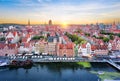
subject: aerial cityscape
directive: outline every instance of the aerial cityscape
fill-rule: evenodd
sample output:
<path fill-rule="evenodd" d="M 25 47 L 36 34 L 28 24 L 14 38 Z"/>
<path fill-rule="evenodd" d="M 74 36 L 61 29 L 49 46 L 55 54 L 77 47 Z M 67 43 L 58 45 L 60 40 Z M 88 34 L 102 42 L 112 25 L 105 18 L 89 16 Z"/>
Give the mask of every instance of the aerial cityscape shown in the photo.
<path fill-rule="evenodd" d="M 91 0 L 0 0 L 0 81 L 120 81 L 120 14 L 119 16 L 120 10 L 120 0 L 113 0 L 109 1 L 105 0 L 95 0 L 97 1 Z"/>

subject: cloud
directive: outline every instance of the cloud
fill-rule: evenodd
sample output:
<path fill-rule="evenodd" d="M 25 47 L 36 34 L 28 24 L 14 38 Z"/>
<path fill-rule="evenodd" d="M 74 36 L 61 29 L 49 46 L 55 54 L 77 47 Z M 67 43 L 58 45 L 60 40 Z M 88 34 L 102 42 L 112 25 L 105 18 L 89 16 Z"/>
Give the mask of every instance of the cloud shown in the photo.
<path fill-rule="evenodd" d="M 38 2 L 45 2 L 43 1 L 49 2 L 53 0 L 38 0 Z"/>
<path fill-rule="evenodd" d="M 103 3 L 104 0 L 99 0 L 91 2 L 86 2 L 82 3 L 84 2 L 79 3 L 81 2 L 75 3 L 76 2 L 72 3 L 71 1 L 73 0 L 68 0 L 63 3 L 61 2 L 62 3 L 56 2 L 58 3 L 53 2 L 53 0 L 18 0 L 19 2 L 20 3 L 16 3 L 16 7 L 14 8 L 18 8 L 16 10 L 12 8 L 12 9 L 9 10 L 9 14 L 8 14 L 10 17 L 12 13 L 13 14 L 15 15 L 12 15 L 12 18 L 14 16 L 16 17 L 15 13 L 16 14 L 21 18 L 23 18 L 23 17 L 32 19 L 36 21 L 40 20 L 42 21 L 43 19 L 43 21 L 51 19 L 58 21 L 70 21 L 68 22 L 73 21 L 91 21 L 99 19 L 101 20 L 103 17 L 103 19 L 106 18 L 113 18 L 120 17 L 120 15 L 117 13 L 120 13 L 120 9 L 119 11 L 120 6 L 120 2 L 108 3 Z M 96 2 L 99 1 L 101 2 Z M 78 0 L 74 0 L 76 1 Z"/>

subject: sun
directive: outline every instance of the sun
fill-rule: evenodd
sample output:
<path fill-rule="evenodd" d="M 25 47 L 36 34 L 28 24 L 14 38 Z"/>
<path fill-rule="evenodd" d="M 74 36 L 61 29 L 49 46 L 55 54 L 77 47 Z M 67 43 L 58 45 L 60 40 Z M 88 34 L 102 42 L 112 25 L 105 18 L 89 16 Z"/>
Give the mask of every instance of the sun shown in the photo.
<path fill-rule="evenodd" d="M 67 22 L 63 22 L 61 26 L 61 27 L 66 29 L 68 27 L 68 23 Z"/>

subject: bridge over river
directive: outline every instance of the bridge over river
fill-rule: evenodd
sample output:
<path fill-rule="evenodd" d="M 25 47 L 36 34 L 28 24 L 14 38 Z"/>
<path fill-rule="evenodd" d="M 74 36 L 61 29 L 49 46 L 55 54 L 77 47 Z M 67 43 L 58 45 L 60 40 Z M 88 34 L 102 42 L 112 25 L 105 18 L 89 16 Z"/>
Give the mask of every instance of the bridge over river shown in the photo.
<path fill-rule="evenodd" d="M 120 65 L 117 64 L 111 60 L 106 60 L 107 64 L 108 63 L 120 71 Z"/>

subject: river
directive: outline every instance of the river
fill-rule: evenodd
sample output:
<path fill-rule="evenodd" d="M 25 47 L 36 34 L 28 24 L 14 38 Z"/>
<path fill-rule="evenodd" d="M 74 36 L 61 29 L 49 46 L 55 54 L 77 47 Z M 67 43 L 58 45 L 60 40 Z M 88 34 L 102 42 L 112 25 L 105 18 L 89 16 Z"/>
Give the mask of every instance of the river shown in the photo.
<path fill-rule="evenodd" d="M 11 68 L 5 67 L 7 68 L 1 68 L 0 71 L 0 81 L 102 81 L 100 80 L 104 81 L 104 79 L 115 79 L 120 80 L 120 77 L 119 79 L 120 72 L 119 72 L 114 68 L 109 65 L 110 64 L 104 63 L 91 63 L 91 68 L 85 68 L 81 66 L 75 65 L 64 63 L 41 63 L 37 64 L 33 64 L 35 65 L 29 68 Z M 101 71 L 105 73 L 109 73 L 108 74 L 104 74 L 104 76 L 103 78 L 100 74 L 100 76 L 97 74 L 95 74 L 99 71 Z M 109 74 L 111 75 L 108 75 Z"/>

